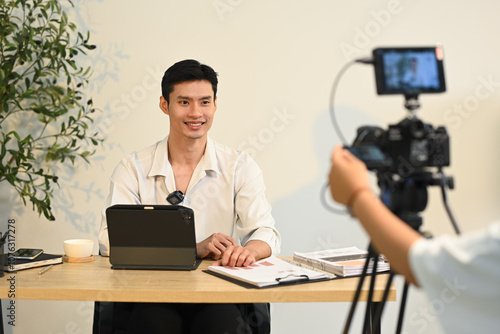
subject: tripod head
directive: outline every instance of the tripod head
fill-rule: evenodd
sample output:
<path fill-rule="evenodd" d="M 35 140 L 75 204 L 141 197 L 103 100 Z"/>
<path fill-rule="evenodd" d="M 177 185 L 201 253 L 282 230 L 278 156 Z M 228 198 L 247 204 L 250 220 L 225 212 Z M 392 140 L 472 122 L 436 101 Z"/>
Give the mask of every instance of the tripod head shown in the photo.
<path fill-rule="evenodd" d="M 422 170 L 417 172 L 412 173 L 411 176 L 403 177 L 401 175 L 387 172 L 377 172 L 378 184 L 380 191 L 380 197 L 383 203 L 396 215 L 416 230 L 418 231 L 422 223 L 420 212 L 424 211 L 428 202 L 428 195 L 427 186 L 444 186 L 450 189 L 454 189 L 454 181 L 452 177 L 447 177 L 442 173 L 435 173 L 426 170 Z"/>

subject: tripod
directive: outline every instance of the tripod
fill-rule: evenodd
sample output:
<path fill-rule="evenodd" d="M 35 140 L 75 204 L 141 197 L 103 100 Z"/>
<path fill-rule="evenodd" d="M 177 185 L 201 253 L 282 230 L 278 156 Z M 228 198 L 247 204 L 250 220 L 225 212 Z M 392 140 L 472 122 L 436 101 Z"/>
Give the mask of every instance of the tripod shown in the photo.
<path fill-rule="evenodd" d="M 396 125 L 390 127 L 388 131 L 372 127 L 359 127 L 355 145 L 373 145 L 383 149 L 389 153 L 391 160 L 388 164 L 380 165 L 375 164 L 371 165 L 366 161 L 368 169 L 376 170 L 381 200 L 394 214 L 418 232 L 422 223 L 422 219 L 419 213 L 425 209 L 428 199 L 427 186 L 440 186 L 444 206 L 456 233 L 461 234 L 447 201 L 446 188 L 454 189 L 453 178 L 447 177 L 441 167 L 449 164 L 449 139 L 445 128 L 441 127 L 434 131 L 430 125 L 419 121 L 416 113 L 420 106 L 418 99 L 418 94 L 405 94 L 405 107 L 409 113 L 408 117 Z M 382 298 L 380 302 L 373 302 L 373 294 L 377 273 L 377 267 L 379 255 L 370 243 L 366 260 L 343 332 L 347 334 L 352 321 L 363 283 L 368 273 L 369 264 L 373 263 L 372 274 L 365 314 L 362 334 L 380 334 L 381 317 L 395 273 L 391 270 Z M 401 333 L 409 285 L 405 282 L 403 290 L 396 333 Z M 425 166 L 438 167 L 437 173 L 426 170 Z"/>
<path fill-rule="evenodd" d="M 388 297 L 389 291 L 393 281 L 395 273 L 391 270 L 389 274 L 384 292 L 380 302 L 373 302 L 373 293 L 377 276 L 377 266 L 379 259 L 379 255 L 370 244 L 368 248 L 367 258 L 361 274 L 355 294 L 349 313 L 343 333 L 347 334 L 351 325 L 364 281 L 368 274 L 368 270 L 370 263 L 373 263 L 372 268 L 372 276 L 371 278 L 365 313 L 362 334 L 380 334 L 381 330 L 381 319 L 383 310 Z M 397 329 L 396 333 L 401 333 L 403 319 L 408 291 L 408 283 L 405 282 L 402 297 L 398 319 Z"/>
<path fill-rule="evenodd" d="M 456 222 L 447 203 L 446 188 L 453 188 L 453 180 L 445 176 L 440 168 L 439 173 L 435 174 L 427 171 L 421 171 L 415 174 L 410 178 L 387 178 L 387 175 L 378 175 L 379 184 L 381 191 L 381 197 L 384 202 L 393 213 L 418 232 L 423 221 L 419 213 L 425 209 L 427 202 L 427 185 L 440 185 L 442 192 L 443 201 L 456 233 L 460 233 Z M 372 272 L 363 326 L 362 334 L 380 334 L 381 328 L 381 319 L 383 311 L 395 273 L 391 269 L 382 298 L 380 302 L 373 302 L 373 295 L 377 274 L 377 267 L 379 255 L 375 250 L 370 243 L 366 260 L 355 294 L 344 329 L 343 333 L 347 334 L 351 324 L 364 281 L 368 273 L 369 264 L 373 262 Z M 406 281 L 404 284 L 397 325 L 396 334 L 401 333 L 409 287 Z"/>

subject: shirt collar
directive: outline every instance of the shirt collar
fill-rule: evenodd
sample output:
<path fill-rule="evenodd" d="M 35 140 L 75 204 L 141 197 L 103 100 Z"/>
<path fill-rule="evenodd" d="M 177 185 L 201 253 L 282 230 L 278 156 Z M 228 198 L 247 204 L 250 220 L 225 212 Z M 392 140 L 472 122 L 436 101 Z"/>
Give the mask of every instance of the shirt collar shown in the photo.
<path fill-rule="evenodd" d="M 203 157 L 202 158 L 202 166 L 205 171 L 213 171 L 216 173 L 220 174 L 220 169 L 217 160 L 216 152 L 215 143 L 209 136 L 207 139 L 207 143 L 205 153 Z"/>
<path fill-rule="evenodd" d="M 152 177 L 160 175 L 166 177 L 172 173 L 172 168 L 170 163 L 168 159 L 168 136 L 157 143 L 156 148 L 153 155 L 153 162 L 148 176 Z M 209 137 L 207 141 L 205 152 L 199 164 L 202 170 L 205 170 L 205 172 L 212 171 L 216 173 L 220 174 L 220 169 L 217 163 L 215 144 L 215 142 Z"/>

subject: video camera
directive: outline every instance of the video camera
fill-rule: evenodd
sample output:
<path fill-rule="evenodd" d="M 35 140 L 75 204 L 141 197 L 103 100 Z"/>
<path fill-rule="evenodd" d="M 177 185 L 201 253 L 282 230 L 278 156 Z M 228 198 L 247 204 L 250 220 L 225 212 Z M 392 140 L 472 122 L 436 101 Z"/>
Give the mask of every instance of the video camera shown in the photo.
<path fill-rule="evenodd" d="M 369 169 L 377 172 L 378 184 L 382 192 L 381 197 L 385 204 L 395 213 L 408 222 L 412 220 L 407 216 L 414 216 L 425 208 L 427 201 L 426 186 L 446 184 L 449 188 L 453 187 L 453 179 L 431 173 L 427 167 L 441 168 L 450 165 L 450 141 L 446 128 L 442 126 L 436 128 L 418 119 L 415 110 L 419 108 L 418 95 L 424 93 L 440 93 L 446 90 L 443 66 L 443 50 L 439 47 L 418 47 L 408 48 L 396 47 L 394 48 L 378 48 L 373 51 L 373 59 L 369 61 L 374 64 L 377 91 L 378 95 L 397 94 L 404 95 L 409 115 L 397 124 L 389 125 L 387 130 L 374 126 L 363 126 L 357 129 L 357 135 L 351 147 L 345 147 L 366 164 Z M 419 223 L 415 223 L 413 227 L 418 228 Z"/>
<path fill-rule="evenodd" d="M 446 128 L 442 126 L 436 128 L 418 119 L 415 111 L 419 108 L 418 95 L 424 93 L 440 93 L 446 90 L 443 67 L 443 50 L 439 47 L 398 48 L 380 48 L 373 50 L 373 59 L 359 59 L 355 61 L 374 65 L 377 90 L 378 95 L 401 94 L 405 96 L 405 106 L 410 114 L 397 124 L 389 125 L 387 130 L 374 126 L 363 126 L 357 129 L 357 135 L 351 147 L 345 147 L 366 164 L 367 168 L 376 172 L 381 200 L 392 212 L 417 231 L 422 224 L 422 217 L 418 214 L 425 209 L 427 202 L 427 186 L 436 185 L 441 187 L 444 205 L 458 235 L 459 229 L 446 200 L 446 188 L 454 188 L 453 179 L 444 175 L 442 168 L 450 165 L 450 141 Z M 373 311 L 370 305 L 371 301 L 367 303 L 363 332 L 378 332 L 383 308 L 394 273 L 390 273 L 383 299 L 374 314 L 373 331 L 366 323 Z M 366 261 L 348 317 L 344 333 L 348 332 L 370 260 Z M 397 333 L 401 330 L 409 283 L 404 284 L 401 306 L 397 327 Z M 378 258 L 378 254 L 370 244 L 367 257 L 374 260 Z M 372 295 L 375 278 L 373 275 L 368 296 Z M 374 261 L 373 272 L 376 272 L 377 261 Z"/>
<path fill-rule="evenodd" d="M 449 141 L 449 137 L 445 128 L 439 126 L 436 130 L 429 124 L 423 122 L 417 118 L 407 118 L 394 125 L 390 125 L 386 131 L 378 127 L 368 126 L 364 126 L 357 129 L 357 135 L 352 147 L 348 148 L 352 153 L 366 163 L 368 170 L 385 171 L 396 173 L 406 177 L 420 170 L 424 167 L 444 167 L 450 165 Z"/>

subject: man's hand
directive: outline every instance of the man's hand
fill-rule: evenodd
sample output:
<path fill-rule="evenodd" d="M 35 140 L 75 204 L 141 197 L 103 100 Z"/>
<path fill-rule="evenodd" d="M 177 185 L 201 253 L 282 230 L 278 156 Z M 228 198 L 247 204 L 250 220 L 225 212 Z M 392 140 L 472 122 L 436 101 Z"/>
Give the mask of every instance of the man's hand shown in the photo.
<path fill-rule="evenodd" d="M 248 266 L 257 261 L 267 257 L 271 256 L 272 252 L 270 246 L 266 242 L 259 240 L 252 240 L 247 242 L 245 246 L 231 246 L 227 248 L 219 262 L 214 263 L 214 265 L 231 266 L 236 267 L 244 266 Z"/>
<path fill-rule="evenodd" d="M 229 246 L 225 251 L 220 261 L 217 262 L 213 265 L 218 265 L 235 267 L 239 267 L 248 266 L 257 261 L 256 257 L 257 255 L 255 251 L 249 249 L 242 246 Z"/>
<path fill-rule="evenodd" d="M 208 257 L 218 261 L 229 246 L 236 246 L 236 242 L 234 238 L 225 235 L 221 233 L 214 233 L 209 237 L 201 242 L 197 244 L 197 256 L 200 258 L 206 258 Z"/>

